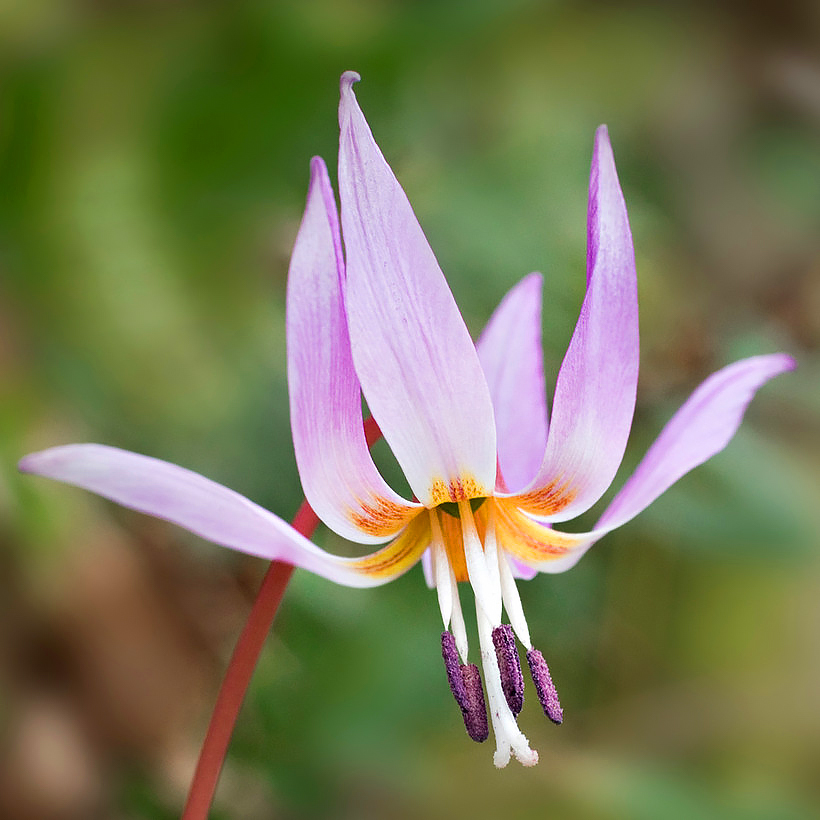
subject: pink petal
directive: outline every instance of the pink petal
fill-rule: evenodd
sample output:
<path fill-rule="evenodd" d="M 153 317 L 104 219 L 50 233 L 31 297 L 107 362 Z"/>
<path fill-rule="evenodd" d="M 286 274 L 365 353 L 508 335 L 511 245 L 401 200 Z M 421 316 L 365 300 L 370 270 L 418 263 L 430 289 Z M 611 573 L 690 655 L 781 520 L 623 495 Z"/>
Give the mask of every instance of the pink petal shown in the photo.
<path fill-rule="evenodd" d="M 72 444 L 28 455 L 19 462 L 21 471 L 38 474 L 89 490 L 132 509 L 167 520 L 217 544 L 270 560 L 281 560 L 347 586 L 364 587 L 385 583 L 405 571 L 416 562 L 429 542 L 428 515 L 418 515 L 391 545 L 370 556 L 348 559 L 334 556 L 321 550 L 276 516 L 235 492 L 187 469 L 156 459 L 99 444 Z"/>
<path fill-rule="evenodd" d="M 794 359 L 784 353 L 749 358 L 730 365 L 711 375 L 700 385 L 666 425 L 628 481 L 604 512 L 596 528 L 610 530 L 622 525 L 643 510 L 679 478 L 723 449 L 738 429 L 746 409 L 757 390 L 771 378 L 795 367 Z"/>
<path fill-rule="evenodd" d="M 359 75 L 347 71 L 341 80 L 339 177 L 343 234 L 347 258 L 346 307 L 355 368 L 370 408 L 417 498 L 426 506 L 492 493 L 496 469 L 495 430 L 490 396 L 475 349 L 451 293 L 403 190 L 377 147 L 351 88 Z"/>
<path fill-rule="evenodd" d="M 613 479 L 623 455 L 633 415 L 636 393 L 639 354 L 636 274 L 631 234 L 606 128 L 602 125 L 596 133 L 589 192 L 587 271 L 587 290 L 581 313 L 558 376 L 545 457 L 533 486 L 518 499 L 520 505 L 530 512 L 556 521 L 567 520 L 589 508 L 604 492 Z"/>
<path fill-rule="evenodd" d="M 287 306 L 288 377 L 293 441 L 302 485 L 308 502 L 322 521 L 343 537 L 366 544 L 385 541 L 401 529 L 420 507 L 406 502 L 385 483 L 373 463 L 363 433 L 360 384 L 353 368 L 341 290 L 344 271 L 336 207 L 326 167 L 318 156 L 311 161 L 311 179 L 306 208 L 292 254 L 288 279 Z"/>
<path fill-rule="evenodd" d="M 505 499 L 499 498 L 494 501 L 496 505 L 496 533 L 499 545 L 514 559 L 519 570 L 519 577 L 532 578 L 532 569 L 543 572 L 560 572 L 577 561 L 575 553 L 587 549 L 590 537 L 588 533 L 566 533 L 555 530 L 534 520 L 516 505 L 516 499 Z"/>
<path fill-rule="evenodd" d="M 495 417 L 499 465 L 506 489 L 513 492 L 522 489 L 534 478 L 543 459 L 547 436 L 547 414 L 545 396 L 541 334 L 541 275 L 533 272 L 508 292 L 491 317 L 476 345 L 480 361 L 490 390 Z"/>
<path fill-rule="evenodd" d="M 629 521 L 643 510 L 683 475 L 724 449 L 738 428 L 747 407 L 757 390 L 771 378 L 795 367 L 794 359 L 784 353 L 746 359 L 728 366 L 712 375 L 701 384 L 667 424 L 631 477 L 606 510 L 592 532 L 575 534 L 576 543 L 564 554 L 553 560 L 550 554 L 540 561 L 537 554 L 517 556 L 541 572 L 555 573 L 569 570 L 598 539 Z M 534 521 L 530 529 L 530 542 L 538 535 L 550 544 L 555 531 L 543 532 Z"/>

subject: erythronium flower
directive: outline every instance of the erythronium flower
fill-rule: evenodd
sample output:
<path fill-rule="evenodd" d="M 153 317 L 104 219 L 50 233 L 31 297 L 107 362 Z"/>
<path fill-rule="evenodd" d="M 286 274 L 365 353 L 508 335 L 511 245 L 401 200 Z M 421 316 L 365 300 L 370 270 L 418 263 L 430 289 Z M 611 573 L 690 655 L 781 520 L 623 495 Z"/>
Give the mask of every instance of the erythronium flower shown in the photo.
<path fill-rule="evenodd" d="M 290 265 L 287 298 L 288 371 L 294 448 L 306 499 L 324 523 L 344 538 L 363 544 L 387 544 L 363 558 L 342 558 L 324 552 L 277 517 L 234 492 L 182 467 L 98 444 L 69 444 L 24 457 L 21 469 L 83 487 L 132 508 L 172 521 L 213 542 L 250 554 L 287 562 L 347 586 L 364 587 L 387 583 L 424 558 L 427 579 L 436 588 L 443 621 L 442 650 L 449 682 L 471 737 L 483 741 L 489 734 L 480 670 L 472 664 L 457 583 L 469 582 L 475 597 L 481 667 L 497 746 L 493 762 L 501 768 L 513 756 L 527 766 L 539 759 L 515 722 L 523 700 L 523 680 L 514 634 L 524 647 L 539 699 L 548 718 L 560 723 L 563 714 L 543 656 L 533 647 L 514 579 L 569 570 L 601 536 L 630 520 L 684 474 L 722 449 L 733 435 L 754 392 L 770 378 L 795 366 L 785 354 L 752 357 L 724 368 L 707 379 L 674 416 L 591 532 L 569 534 L 551 527 L 589 509 L 609 487 L 624 453 L 635 404 L 639 354 L 636 276 L 631 235 L 606 128 L 596 132 L 589 191 L 587 287 L 581 313 L 558 376 L 548 430 L 540 338 L 540 275 L 530 274 L 507 294 L 475 346 L 404 192 L 376 145 L 352 90 L 357 75 L 348 71 L 341 78 L 339 177 L 342 231 L 325 163 L 314 157 L 306 208 Z M 409 502 L 387 486 L 372 461 L 363 431 L 362 393 L 416 496 Z"/>

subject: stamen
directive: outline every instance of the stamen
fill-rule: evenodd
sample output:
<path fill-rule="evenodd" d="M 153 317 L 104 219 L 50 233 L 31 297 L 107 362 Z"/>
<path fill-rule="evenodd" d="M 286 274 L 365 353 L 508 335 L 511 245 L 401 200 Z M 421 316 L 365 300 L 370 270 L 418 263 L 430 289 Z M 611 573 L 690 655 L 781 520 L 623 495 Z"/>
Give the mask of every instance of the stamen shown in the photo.
<path fill-rule="evenodd" d="M 501 601 L 500 582 L 489 571 L 484 550 L 478 535 L 469 501 L 458 501 L 462 529 L 464 553 L 468 576 L 477 601 L 490 621 L 496 624 L 500 622 L 501 608 Z"/>
<path fill-rule="evenodd" d="M 551 678 L 548 666 L 542 654 L 539 650 L 532 649 L 527 652 L 527 660 L 540 702 L 546 716 L 555 724 L 561 724 L 563 720 L 563 711 L 560 704 L 555 686 Z"/>
<path fill-rule="evenodd" d="M 433 572 L 439 605 L 445 630 L 449 628 L 452 611 L 453 584 L 451 582 L 451 575 L 441 530 L 437 515 L 432 509 L 430 513 L 431 535 L 431 545 Z"/>
<path fill-rule="evenodd" d="M 468 655 L 468 640 L 459 598 L 457 581 L 449 562 L 437 513 L 431 510 L 430 515 L 432 539 L 430 547 L 432 558 L 433 577 L 437 592 L 438 601 L 445 630 L 452 629 L 459 655 L 465 663 Z"/>
<path fill-rule="evenodd" d="M 461 711 L 468 735 L 476 742 L 484 742 L 489 734 L 488 720 L 482 685 L 479 670 L 475 664 L 460 664 L 455 639 L 451 633 L 444 631 L 441 637 L 442 655 L 449 684 L 454 697 Z"/>
<path fill-rule="evenodd" d="M 507 703 L 514 716 L 518 715 L 523 707 L 524 693 L 524 681 L 512 628 L 507 623 L 494 628 L 492 632 L 492 639 L 495 649 L 500 675 L 502 689 Z"/>
<path fill-rule="evenodd" d="M 519 640 L 527 650 L 532 649 L 530 636 L 517 587 L 508 559 L 503 549 L 498 551 L 498 559 L 501 589 L 504 607 L 511 624 Z"/>
<path fill-rule="evenodd" d="M 465 727 L 471 739 L 477 742 L 483 742 L 489 737 L 489 730 L 487 714 L 482 685 L 479 670 L 475 664 L 461 665 L 461 672 L 465 693 L 466 704 L 462 711 Z"/>
<path fill-rule="evenodd" d="M 484 552 L 490 585 L 495 592 L 493 603 L 496 607 L 494 611 L 486 613 L 491 623 L 495 625 L 500 624 L 501 618 L 502 596 L 498 550 L 495 522 L 495 504 L 491 503 L 488 506 L 484 542 Z"/>
<path fill-rule="evenodd" d="M 461 666 L 456 648 L 455 638 L 450 632 L 445 630 L 441 635 L 442 655 L 448 680 L 453 696 L 463 712 L 466 708 L 466 694 L 461 672 Z"/>
<path fill-rule="evenodd" d="M 452 568 L 448 567 L 451 580 L 451 584 L 453 592 L 452 601 L 451 628 L 455 639 L 456 646 L 463 662 L 466 663 L 468 655 L 468 644 L 467 633 L 460 601 L 458 586 Z"/>

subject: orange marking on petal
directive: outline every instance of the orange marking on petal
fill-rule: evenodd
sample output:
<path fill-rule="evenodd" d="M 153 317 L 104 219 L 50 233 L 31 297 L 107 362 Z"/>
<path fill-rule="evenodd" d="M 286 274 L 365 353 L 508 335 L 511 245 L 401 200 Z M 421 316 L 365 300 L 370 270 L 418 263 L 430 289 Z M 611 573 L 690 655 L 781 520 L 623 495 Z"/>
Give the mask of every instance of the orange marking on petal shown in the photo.
<path fill-rule="evenodd" d="M 414 511 L 415 516 L 391 543 L 382 549 L 372 554 L 351 562 L 351 568 L 372 576 L 381 577 L 400 574 L 418 561 L 430 542 L 431 537 L 429 519 L 428 515 Z"/>
<path fill-rule="evenodd" d="M 485 488 L 470 474 L 462 474 L 448 483 L 439 478 L 433 480 L 430 486 L 430 506 L 433 507 L 443 503 L 454 502 L 482 497 L 489 495 Z"/>
<path fill-rule="evenodd" d="M 555 531 L 530 519 L 510 501 L 502 499 L 495 499 L 490 501 L 496 505 L 496 524 L 499 541 L 504 550 L 526 563 L 537 563 L 561 557 L 573 549 L 583 544 L 583 538 L 572 534 Z"/>
<path fill-rule="evenodd" d="M 378 536 L 390 535 L 396 533 L 414 516 L 418 514 L 418 510 L 414 508 L 409 508 L 385 498 L 373 495 L 367 502 L 360 500 L 358 508 L 349 510 L 349 516 L 353 523 L 363 532 L 369 535 Z"/>
<path fill-rule="evenodd" d="M 517 505 L 536 515 L 551 515 L 560 511 L 570 504 L 577 496 L 578 492 L 572 485 L 570 480 L 561 482 L 560 478 L 556 478 L 548 484 L 543 487 L 532 490 L 516 497 Z"/>

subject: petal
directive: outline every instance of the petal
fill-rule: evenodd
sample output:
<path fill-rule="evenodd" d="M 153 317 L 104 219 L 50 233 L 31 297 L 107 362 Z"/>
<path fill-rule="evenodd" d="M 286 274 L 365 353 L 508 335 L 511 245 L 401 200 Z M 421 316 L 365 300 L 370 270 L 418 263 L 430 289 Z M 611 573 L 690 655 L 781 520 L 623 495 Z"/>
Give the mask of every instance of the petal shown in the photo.
<path fill-rule="evenodd" d="M 293 249 L 288 277 L 287 314 L 288 377 L 292 431 L 297 464 L 306 498 L 320 519 L 341 536 L 364 544 L 385 541 L 401 529 L 418 510 L 419 504 L 410 504 L 393 492 L 380 476 L 370 456 L 363 429 L 360 384 L 353 368 L 341 290 L 344 271 L 335 201 L 325 165 L 318 156 L 311 161 L 311 180 L 304 217 Z"/>
<path fill-rule="evenodd" d="M 476 351 L 446 282 L 406 196 L 375 143 L 351 87 L 359 76 L 348 71 L 341 80 L 339 178 L 343 232 L 347 257 L 345 301 L 354 362 L 366 400 L 418 499 L 427 506 L 492 493 L 496 470 L 495 431 L 491 400 Z"/>
<path fill-rule="evenodd" d="M 631 235 L 623 198 L 606 129 L 603 125 L 597 130 L 590 182 L 588 217 L 587 289 L 581 313 L 558 376 L 545 457 L 533 486 L 518 499 L 522 508 L 555 521 L 567 520 L 589 508 L 604 492 L 613 479 L 624 453 L 635 406 L 639 353 L 636 273 Z"/>
<path fill-rule="evenodd" d="M 526 277 L 507 293 L 490 319 L 476 345 L 479 357 L 492 398 L 496 427 L 498 459 L 505 488 L 510 491 L 519 491 L 534 478 L 543 459 L 547 435 L 547 414 L 545 396 L 541 334 L 541 274 L 533 273 Z"/>
<path fill-rule="evenodd" d="M 559 572 L 575 563 L 578 559 L 574 558 L 575 552 L 581 552 L 589 545 L 590 533 L 565 533 L 557 531 L 534 520 L 515 505 L 515 500 L 498 498 L 494 502 L 496 506 L 496 532 L 499 545 L 517 562 L 525 566 L 544 572 Z M 527 574 L 522 573 L 522 577 L 532 577 Z"/>
<path fill-rule="evenodd" d="M 730 365 L 711 375 L 700 385 L 666 425 L 630 478 L 605 511 L 595 529 L 611 530 L 627 522 L 645 508 L 683 475 L 724 449 L 738 428 L 748 405 L 758 389 L 771 378 L 795 367 L 794 359 L 784 353 L 749 358 Z"/>
<path fill-rule="evenodd" d="M 667 424 L 631 477 L 606 510 L 593 531 L 569 536 L 544 527 L 511 506 L 512 500 L 499 500 L 500 508 L 506 515 L 507 531 L 503 533 L 503 546 L 519 560 L 542 572 L 556 573 L 569 570 L 598 539 L 632 519 L 682 476 L 723 449 L 737 430 L 747 407 L 757 390 L 771 378 L 795 367 L 794 359 L 784 353 L 745 359 L 726 367 L 709 377 L 701 384 Z M 573 538 L 571 545 L 555 539 Z M 516 525 L 519 533 L 512 532 Z"/>
<path fill-rule="evenodd" d="M 390 545 L 370 556 L 349 559 L 334 556 L 321 550 L 279 518 L 241 495 L 196 473 L 160 460 L 98 444 L 72 444 L 28 455 L 19 464 L 20 470 L 45 476 L 89 490 L 132 509 L 168 520 L 220 545 L 270 560 L 280 560 L 308 570 L 338 583 L 358 587 L 374 586 L 387 582 L 411 567 L 429 543 L 429 525 L 426 515 L 418 515 Z"/>

